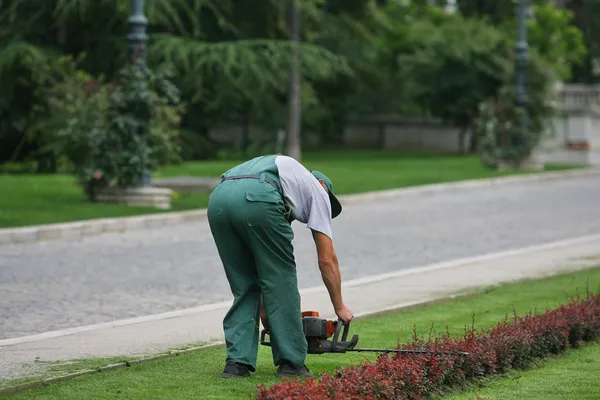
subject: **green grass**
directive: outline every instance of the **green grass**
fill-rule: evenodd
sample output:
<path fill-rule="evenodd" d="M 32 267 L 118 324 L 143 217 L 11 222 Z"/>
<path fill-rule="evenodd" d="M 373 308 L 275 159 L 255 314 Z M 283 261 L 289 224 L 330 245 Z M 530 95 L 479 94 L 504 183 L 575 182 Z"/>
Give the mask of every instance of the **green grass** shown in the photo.
<path fill-rule="evenodd" d="M 194 351 L 201 347 L 213 347 L 215 342 L 197 342 L 171 348 L 158 353 L 142 355 L 120 356 L 91 358 L 57 361 L 36 361 L 30 365 L 31 369 L 30 375 L 19 379 L 8 380 L 0 377 L 0 389 L 38 381 L 41 379 L 50 379 L 64 376 L 73 373 L 77 373 L 89 371 L 97 371 L 101 368 L 112 365 L 143 360 L 144 358 L 165 355 L 172 355 L 179 352 Z"/>
<path fill-rule="evenodd" d="M 501 176 L 524 172 L 498 172 L 485 168 L 476 156 L 452 156 L 420 155 L 392 152 L 355 150 L 357 151 L 326 151 L 305 153 L 303 161 L 308 168 L 321 170 L 332 179 L 336 194 L 347 194 L 435 183 Z M 72 176 L 62 174 L 50 175 L 0 174 L 0 228 L 25 226 L 110 217 L 115 217 L 164 212 L 153 208 L 88 203 Z M 154 173 L 152 177 L 199 176 L 216 177 L 241 161 L 215 161 L 189 162 L 182 165 L 165 167 Z M 178 211 L 205 208 L 208 202 L 208 193 L 183 193 L 177 198 L 172 200 L 172 211 Z M 559 166 L 548 166 L 546 170 L 558 170 L 568 168 Z"/>
<path fill-rule="evenodd" d="M 578 350 L 569 350 L 563 356 L 546 360 L 540 368 L 526 371 L 516 371 L 508 374 L 499 379 L 487 383 L 484 388 L 474 390 L 451 396 L 445 396 L 443 400 L 519 400 L 523 399 L 532 400 L 597 400 L 600 396 L 600 344 L 593 344 Z"/>
<path fill-rule="evenodd" d="M 231 399 L 246 398 L 255 391 L 255 385 L 262 383 L 270 384 L 279 381 L 274 376 L 275 370 L 267 348 L 261 347 L 259 351 L 258 370 L 252 379 L 231 381 L 219 379 L 219 375 L 223 367 L 225 353 L 223 348 L 219 348 L 190 353 L 167 359 L 152 361 L 120 370 L 89 375 L 39 389 L 30 390 L 14 396 L 15 399 L 113 399 L 117 398 L 188 399 Z M 427 337 L 432 323 L 436 331 L 443 331 L 447 327 L 452 335 L 459 335 L 471 324 L 473 313 L 477 329 L 489 327 L 512 313 L 513 307 L 521 314 L 533 310 L 543 311 L 546 307 L 554 308 L 576 293 L 583 293 L 588 282 L 591 289 L 600 288 L 600 267 L 590 270 L 567 274 L 543 280 L 527 281 L 487 288 L 481 294 L 428 306 L 414 308 L 408 311 L 358 320 L 351 325 L 350 333 L 360 334 L 359 347 L 392 347 L 398 342 L 407 342 L 412 337 L 414 325 L 419 333 Z M 348 366 L 368 358 L 373 360 L 376 355 L 354 354 L 308 355 L 307 364 L 314 372 L 333 371 L 339 366 Z"/>

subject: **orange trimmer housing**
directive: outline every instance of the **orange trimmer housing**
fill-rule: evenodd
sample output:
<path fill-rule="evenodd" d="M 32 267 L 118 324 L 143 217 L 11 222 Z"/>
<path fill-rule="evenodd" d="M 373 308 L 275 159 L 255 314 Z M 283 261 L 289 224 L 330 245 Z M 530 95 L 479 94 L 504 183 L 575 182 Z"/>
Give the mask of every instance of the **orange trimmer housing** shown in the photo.
<path fill-rule="evenodd" d="M 332 320 L 325 320 L 325 326 L 324 335 L 320 335 L 320 338 L 327 339 L 333 336 L 336 330 L 336 326 Z M 305 311 L 301 313 L 303 321 L 306 318 L 315 318 L 320 320 L 324 320 L 325 319 L 321 318 L 319 312 L 313 311 Z M 321 337 L 324 336 L 326 337 Z"/>

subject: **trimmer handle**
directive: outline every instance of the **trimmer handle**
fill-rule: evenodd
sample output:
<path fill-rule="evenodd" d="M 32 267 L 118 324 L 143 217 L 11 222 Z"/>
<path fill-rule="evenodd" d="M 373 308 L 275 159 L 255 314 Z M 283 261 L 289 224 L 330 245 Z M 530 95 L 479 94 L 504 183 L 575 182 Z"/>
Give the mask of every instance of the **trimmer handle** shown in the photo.
<path fill-rule="evenodd" d="M 350 322 L 344 325 L 344 322 L 340 319 L 338 319 L 335 332 L 333 336 L 332 347 L 334 351 L 339 349 L 339 350 L 343 352 L 343 347 L 340 348 L 338 345 L 339 340 L 339 336 L 342 326 L 344 326 L 344 330 L 343 331 L 341 341 L 344 342 L 347 340 L 348 333 L 350 324 Z"/>

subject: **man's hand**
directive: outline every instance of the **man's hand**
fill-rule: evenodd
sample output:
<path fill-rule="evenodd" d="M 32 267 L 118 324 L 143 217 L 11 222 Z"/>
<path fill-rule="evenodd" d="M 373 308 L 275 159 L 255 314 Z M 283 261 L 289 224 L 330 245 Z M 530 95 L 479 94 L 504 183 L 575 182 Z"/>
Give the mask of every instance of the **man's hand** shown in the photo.
<path fill-rule="evenodd" d="M 352 320 L 354 316 L 352 312 L 348 307 L 344 305 L 341 309 L 337 309 L 335 310 L 336 314 L 340 320 L 344 322 L 346 325 Z"/>
<path fill-rule="evenodd" d="M 265 308 L 264 309 L 264 304 L 261 295 L 260 304 L 260 318 L 263 326 L 266 331 L 269 331 L 269 327 L 268 320 Z"/>

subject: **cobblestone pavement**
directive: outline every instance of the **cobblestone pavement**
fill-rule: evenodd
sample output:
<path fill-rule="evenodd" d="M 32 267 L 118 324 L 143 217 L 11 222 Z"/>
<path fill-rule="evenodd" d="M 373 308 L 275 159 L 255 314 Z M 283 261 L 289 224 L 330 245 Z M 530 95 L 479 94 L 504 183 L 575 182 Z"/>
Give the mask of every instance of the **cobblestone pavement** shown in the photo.
<path fill-rule="evenodd" d="M 229 299 L 230 293 L 206 221 L 178 226 L 94 237 L 74 242 L 59 241 L 0 246 L 0 340 L 54 330 L 176 310 Z M 347 205 L 342 215 L 334 221 L 334 240 L 345 280 L 449 260 L 518 248 L 600 232 L 600 183 L 596 177 L 472 189 L 456 189 L 429 195 L 414 195 Z M 322 285 L 311 236 L 304 225 L 294 223 L 296 235 L 295 245 L 300 287 Z"/>

